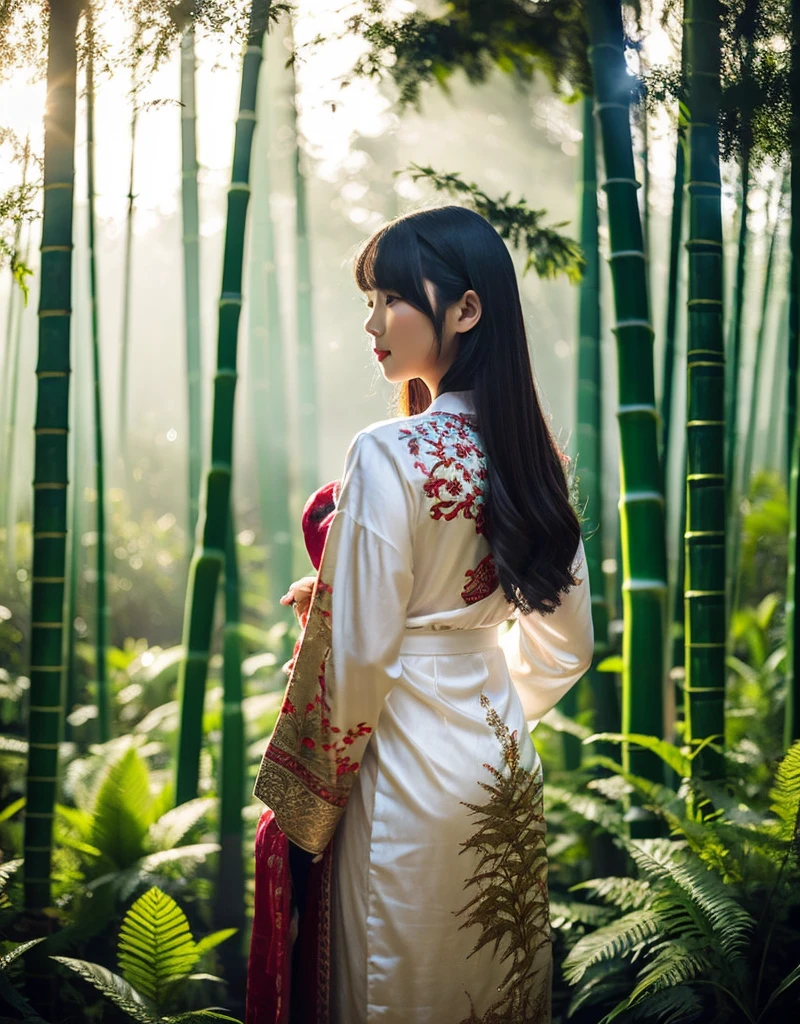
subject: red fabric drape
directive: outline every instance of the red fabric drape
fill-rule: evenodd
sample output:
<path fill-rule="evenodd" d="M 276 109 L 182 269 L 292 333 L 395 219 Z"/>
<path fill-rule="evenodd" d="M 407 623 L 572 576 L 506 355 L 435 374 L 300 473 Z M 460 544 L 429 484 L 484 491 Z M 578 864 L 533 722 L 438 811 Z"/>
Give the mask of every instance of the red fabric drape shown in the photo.
<path fill-rule="evenodd" d="M 248 966 L 246 1002 L 246 1024 L 287 1024 L 289 1017 L 290 971 L 291 883 L 288 855 L 288 840 L 277 824 L 272 811 L 267 809 L 262 814 L 257 827 L 255 846 L 255 907 Z"/>

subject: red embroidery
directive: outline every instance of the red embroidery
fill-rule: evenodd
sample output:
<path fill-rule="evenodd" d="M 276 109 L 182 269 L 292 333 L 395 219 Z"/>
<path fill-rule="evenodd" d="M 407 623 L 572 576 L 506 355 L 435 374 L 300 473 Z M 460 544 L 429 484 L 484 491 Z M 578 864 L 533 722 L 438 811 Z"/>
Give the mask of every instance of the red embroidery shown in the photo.
<path fill-rule="evenodd" d="M 412 429 L 400 428 L 400 435 L 406 439 L 410 453 L 414 458 L 414 466 L 422 471 L 427 478 L 424 487 L 425 494 L 432 501 L 430 512 L 432 518 L 450 521 L 461 515 L 466 519 L 474 520 L 476 532 L 481 535 L 486 529 L 484 509 L 485 495 L 483 484 L 488 476 L 485 455 L 479 444 L 479 436 L 473 423 L 463 414 L 434 412 Z"/>
<path fill-rule="evenodd" d="M 499 582 L 492 554 L 488 553 L 480 562 L 476 568 L 466 571 L 467 581 L 462 589 L 461 596 L 468 605 L 484 599 L 497 589 Z"/>

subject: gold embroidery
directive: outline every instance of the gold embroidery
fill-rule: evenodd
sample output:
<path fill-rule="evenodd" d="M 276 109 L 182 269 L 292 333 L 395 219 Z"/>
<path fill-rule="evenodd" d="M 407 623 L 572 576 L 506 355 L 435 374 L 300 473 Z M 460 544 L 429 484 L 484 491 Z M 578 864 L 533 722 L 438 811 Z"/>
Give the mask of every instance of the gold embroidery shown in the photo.
<path fill-rule="evenodd" d="M 479 925 L 481 932 L 469 956 L 493 943 L 495 957 L 503 944 L 501 960 L 510 960 L 510 966 L 499 988 L 501 995 L 479 1018 L 469 993 L 471 1012 L 460 1024 L 551 1024 L 552 951 L 547 883 L 546 828 L 543 810 L 543 780 L 540 762 L 533 773 L 522 767 L 516 733 L 510 733 L 484 693 L 480 699 L 488 721 L 500 743 L 505 764 L 503 771 L 485 764 L 494 781 L 480 784 L 490 797 L 483 805 L 465 804 L 477 819 L 479 828 L 462 846 L 461 853 L 472 849 L 478 858 L 475 873 L 466 881 L 465 889 L 477 890 L 467 904 L 456 913 L 467 916 L 461 928 Z"/>
<path fill-rule="evenodd" d="M 325 849 L 343 812 L 359 766 L 343 753 L 346 744 L 351 746 L 354 735 L 365 736 L 372 730 L 364 722 L 351 729 L 341 729 L 331 724 L 327 693 L 332 680 L 331 641 L 330 625 L 332 589 L 322 576 L 333 577 L 333 565 L 326 565 L 326 554 L 335 553 L 341 521 L 335 515 L 326 542 L 304 632 L 290 675 L 281 712 L 263 758 L 254 787 L 254 795 L 272 809 L 280 827 L 293 843 L 316 855 Z"/>

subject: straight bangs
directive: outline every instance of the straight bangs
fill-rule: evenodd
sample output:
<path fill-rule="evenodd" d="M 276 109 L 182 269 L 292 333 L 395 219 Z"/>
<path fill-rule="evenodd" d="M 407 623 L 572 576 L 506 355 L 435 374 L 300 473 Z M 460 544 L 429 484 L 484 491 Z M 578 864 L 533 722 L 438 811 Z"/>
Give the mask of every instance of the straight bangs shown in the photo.
<path fill-rule="evenodd" d="M 423 264 L 419 237 L 411 224 L 402 220 L 388 224 L 369 238 L 355 260 L 354 273 L 357 286 L 363 292 L 378 290 L 395 292 L 406 301 L 422 312 L 433 322 L 438 341 L 441 333 L 441 325 L 424 286 Z"/>

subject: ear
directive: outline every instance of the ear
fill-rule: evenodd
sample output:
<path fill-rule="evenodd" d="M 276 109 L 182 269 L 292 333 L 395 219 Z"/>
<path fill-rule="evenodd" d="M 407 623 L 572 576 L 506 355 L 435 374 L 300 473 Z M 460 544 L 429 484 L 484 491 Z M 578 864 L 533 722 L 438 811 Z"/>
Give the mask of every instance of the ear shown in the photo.
<path fill-rule="evenodd" d="M 462 297 L 455 306 L 457 313 L 457 318 L 453 329 L 458 333 L 463 333 L 473 328 L 480 320 L 482 313 L 482 306 L 480 298 L 474 290 L 470 289 L 466 291 Z"/>

